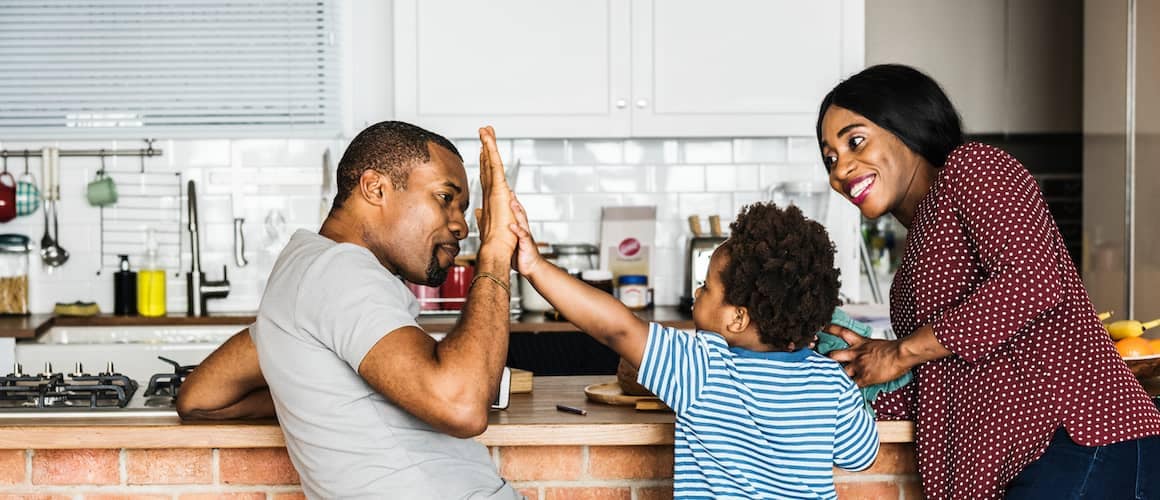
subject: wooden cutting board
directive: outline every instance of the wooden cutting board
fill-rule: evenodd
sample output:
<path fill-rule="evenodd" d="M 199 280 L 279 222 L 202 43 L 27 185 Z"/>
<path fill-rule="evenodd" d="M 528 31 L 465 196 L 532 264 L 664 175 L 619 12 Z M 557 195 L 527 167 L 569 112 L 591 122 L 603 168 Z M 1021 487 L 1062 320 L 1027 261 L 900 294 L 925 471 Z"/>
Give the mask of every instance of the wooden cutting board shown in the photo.
<path fill-rule="evenodd" d="M 614 381 L 609 383 L 593 384 L 585 387 L 584 391 L 587 398 L 591 401 L 614 405 L 633 406 L 639 410 L 669 410 L 660 399 L 653 396 L 634 396 L 624 394 L 619 384 Z"/>

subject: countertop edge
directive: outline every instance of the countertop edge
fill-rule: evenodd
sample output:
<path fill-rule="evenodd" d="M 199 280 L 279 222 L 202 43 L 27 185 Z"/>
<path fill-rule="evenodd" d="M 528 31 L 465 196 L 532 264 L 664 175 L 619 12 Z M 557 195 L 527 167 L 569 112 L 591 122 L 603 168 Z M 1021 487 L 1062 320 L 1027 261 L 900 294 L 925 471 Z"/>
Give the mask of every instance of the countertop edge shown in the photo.
<path fill-rule="evenodd" d="M 280 427 L 274 423 L 244 423 L 184 424 L 177 422 L 164 424 L 132 425 L 0 425 L 0 449 L 122 449 L 195 448 L 255 448 L 284 447 L 285 443 Z M 673 443 L 673 424 L 492 424 L 487 431 L 474 439 L 487 446 L 536 446 L 581 445 L 602 446 L 669 445 Z M 880 443 L 911 443 L 914 437 L 914 423 L 907 421 L 878 421 Z"/>
<path fill-rule="evenodd" d="M 118 316 L 107 314 L 92 316 L 56 316 L 52 314 L 35 314 L 24 316 L 0 316 L 0 337 L 35 338 L 54 326 L 86 327 L 92 326 L 182 326 L 211 325 L 215 326 L 238 325 L 239 331 L 255 321 L 255 312 L 229 312 L 200 317 L 173 315 L 160 317 Z M 579 332 L 579 328 L 569 322 L 547 320 L 542 313 L 526 312 L 519 317 L 511 320 L 510 332 L 517 333 Z M 641 311 L 636 314 L 646 321 L 656 321 L 667 326 L 683 329 L 694 328 L 691 313 L 682 310 L 675 306 L 659 306 L 654 309 Z M 421 327 L 432 333 L 448 333 L 455 325 L 459 316 L 421 316 L 417 319 Z"/>

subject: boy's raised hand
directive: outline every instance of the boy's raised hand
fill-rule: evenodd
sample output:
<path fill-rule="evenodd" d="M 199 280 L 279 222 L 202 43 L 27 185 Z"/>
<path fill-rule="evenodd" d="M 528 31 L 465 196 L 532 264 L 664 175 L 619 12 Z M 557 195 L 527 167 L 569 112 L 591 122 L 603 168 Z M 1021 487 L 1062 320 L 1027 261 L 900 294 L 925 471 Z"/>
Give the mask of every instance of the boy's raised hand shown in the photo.
<path fill-rule="evenodd" d="M 526 276 L 530 276 L 546 261 L 540 253 L 531 234 L 526 212 L 519 201 L 513 195 L 510 205 L 516 222 L 509 226 L 518 239 L 518 243 L 514 260 L 517 271 Z"/>

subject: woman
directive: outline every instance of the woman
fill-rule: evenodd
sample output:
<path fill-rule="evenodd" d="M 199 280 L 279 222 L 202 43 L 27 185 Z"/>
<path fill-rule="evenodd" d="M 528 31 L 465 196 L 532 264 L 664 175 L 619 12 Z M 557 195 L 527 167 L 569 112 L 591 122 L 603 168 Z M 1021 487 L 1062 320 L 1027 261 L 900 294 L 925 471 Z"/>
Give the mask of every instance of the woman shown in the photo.
<path fill-rule="evenodd" d="M 1098 318 L 1035 181 L 1019 162 L 999 148 L 964 141 L 958 115 L 938 84 L 913 68 L 899 65 L 872 66 L 836 86 L 822 101 L 817 126 L 819 145 L 832 188 L 856 205 L 867 219 L 890 214 L 909 229 L 906 251 L 891 288 L 891 320 L 899 341 L 869 340 L 832 325 L 829 329 L 852 345 L 831 355 L 861 387 L 886 382 L 912 369 L 916 378 L 910 385 L 879 397 L 874 405 L 880 419 L 916 420 L 916 446 L 923 488 L 928 498 L 1160 498 L 1160 413 L 1120 358 Z"/>

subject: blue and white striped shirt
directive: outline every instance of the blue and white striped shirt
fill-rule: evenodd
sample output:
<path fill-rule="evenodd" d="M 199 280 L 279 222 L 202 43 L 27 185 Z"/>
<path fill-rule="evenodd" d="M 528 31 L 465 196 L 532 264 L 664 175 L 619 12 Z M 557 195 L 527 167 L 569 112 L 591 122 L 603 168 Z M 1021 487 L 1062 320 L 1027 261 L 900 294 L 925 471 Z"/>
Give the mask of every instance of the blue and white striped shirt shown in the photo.
<path fill-rule="evenodd" d="M 674 489 L 675 498 L 719 498 L 836 499 L 832 466 L 853 471 L 867 469 L 878 455 L 878 435 L 874 419 L 864 407 L 862 395 L 838 363 L 807 348 L 792 352 L 758 352 L 729 347 L 722 336 L 705 330 L 692 334 L 652 323 L 637 380 L 673 409 L 676 415 Z"/>

